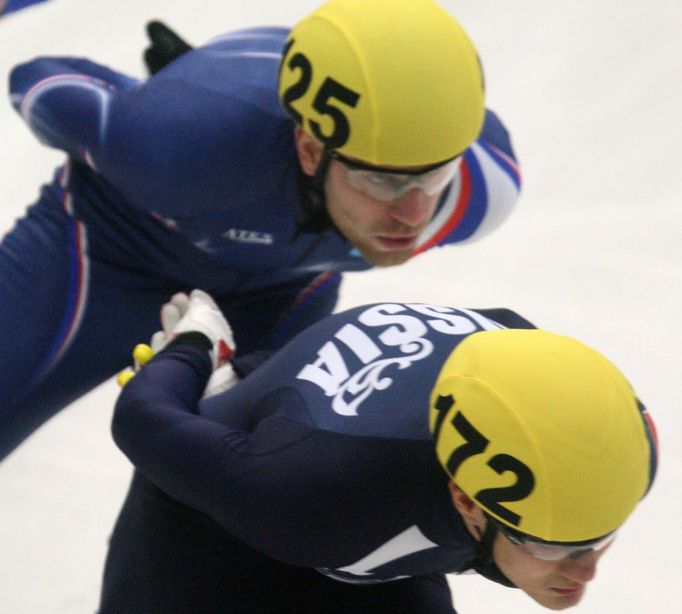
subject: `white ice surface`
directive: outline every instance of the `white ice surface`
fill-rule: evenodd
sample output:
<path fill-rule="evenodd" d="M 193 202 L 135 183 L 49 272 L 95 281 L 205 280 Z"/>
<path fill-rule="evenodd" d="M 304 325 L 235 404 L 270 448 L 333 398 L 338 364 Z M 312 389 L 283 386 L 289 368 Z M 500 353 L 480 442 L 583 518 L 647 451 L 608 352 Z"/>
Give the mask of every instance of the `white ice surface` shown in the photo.
<path fill-rule="evenodd" d="M 598 577 L 576 611 L 603 614 L 682 613 L 682 445 L 680 331 L 682 305 L 682 6 L 678 0 L 449 0 L 442 3 L 461 19 L 477 44 L 486 69 L 489 106 L 497 110 L 511 129 L 525 179 L 523 196 L 515 215 L 497 233 L 474 245 L 435 250 L 399 269 L 349 275 L 343 285 L 341 307 L 382 300 L 409 300 L 459 306 L 509 306 L 542 326 L 577 337 L 606 353 L 623 369 L 657 420 L 662 453 L 659 477 L 652 493 L 633 516 L 600 566 Z M 81 614 L 95 611 L 106 540 L 129 480 L 129 465 L 110 440 L 108 429 L 116 388 L 109 382 L 48 423 L 0 466 L 0 614 Z M 43 54 L 83 55 L 142 76 L 143 23 L 150 18 L 164 18 L 194 44 L 233 28 L 252 25 L 290 25 L 317 5 L 317 0 L 255 0 L 248 2 L 157 0 L 55 0 L 0 20 L 0 75 L 4 78 L 14 63 Z M 0 231 L 8 230 L 62 156 L 39 145 L 0 96 Z M 465 613 L 530 613 L 544 611 L 522 594 L 473 576 L 452 579 L 457 609 Z"/>

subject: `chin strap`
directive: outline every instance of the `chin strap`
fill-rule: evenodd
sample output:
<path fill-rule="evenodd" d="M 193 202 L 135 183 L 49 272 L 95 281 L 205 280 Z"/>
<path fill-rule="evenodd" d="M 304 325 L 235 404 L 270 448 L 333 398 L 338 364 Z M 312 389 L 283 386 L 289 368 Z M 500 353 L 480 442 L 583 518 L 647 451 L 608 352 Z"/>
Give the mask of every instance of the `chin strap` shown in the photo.
<path fill-rule="evenodd" d="M 490 580 L 511 588 L 517 588 L 516 585 L 507 578 L 495 563 L 493 557 L 493 545 L 498 531 L 494 524 L 488 520 L 484 531 L 478 544 L 479 554 L 475 561 L 473 562 L 472 567 L 476 572 Z"/>
<path fill-rule="evenodd" d="M 331 159 L 327 149 L 325 148 L 314 175 L 310 177 L 299 168 L 298 183 L 301 196 L 303 213 L 296 223 L 299 232 L 308 233 L 319 233 L 330 230 L 335 230 L 335 227 L 327 212 L 324 188 L 324 184 Z"/>

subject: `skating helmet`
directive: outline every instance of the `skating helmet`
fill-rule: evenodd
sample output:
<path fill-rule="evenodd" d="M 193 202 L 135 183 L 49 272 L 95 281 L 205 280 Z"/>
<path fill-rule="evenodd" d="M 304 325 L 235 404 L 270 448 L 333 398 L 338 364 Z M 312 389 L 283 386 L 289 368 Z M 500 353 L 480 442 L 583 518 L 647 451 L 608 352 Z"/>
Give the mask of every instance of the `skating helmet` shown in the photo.
<path fill-rule="evenodd" d="M 304 130 L 344 156 L 375 166 L 429 166 L 444 162 L 460 154 L 478 137 L 484 120 L 484 83 L 478 56 L 468 36 L 451 15 L 433 0 L 329 0 L 293 28 L 288 39 L 280 69 L 279 94 L 283 107 Z"/>
<path fill-rule="evenodd" d="M 622 373 L 601 354 L 571 338 L 540 330 L 498 330 L 475 333 L 458 345 L 443 366 L 431 395 L 430 426 L 435 440 L 438 459 L 448 475 L 505 533 L 552 544 L 586 545 L 611 535 L 626 519 L 651 485 L 656 467 L 656 448 L 653 424 Z"/>

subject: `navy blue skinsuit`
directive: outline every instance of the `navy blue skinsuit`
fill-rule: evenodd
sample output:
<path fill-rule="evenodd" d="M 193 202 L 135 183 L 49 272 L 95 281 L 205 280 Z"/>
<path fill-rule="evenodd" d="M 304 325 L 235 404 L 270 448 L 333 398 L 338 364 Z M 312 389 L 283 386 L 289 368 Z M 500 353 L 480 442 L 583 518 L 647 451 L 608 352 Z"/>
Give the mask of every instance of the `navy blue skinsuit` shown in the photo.
<path fill-rule="evenodd" d="M 428 426 L 429 396 L 443 362 L 462 339 L 481 330 L 501 328 L 500 324 L 473 311 L 427 305 L 390 303 L 359 307 L 325 319 L 306 330 L 226 393 L 199 402 L 211 366 L 205 351 L 181 343 L 162 352 L 130 381 L 118 400 L 113 425 L 115 441 L 138 469 L 113 535 L 104 578 L 101 614 L 135 612 L 408 612 L 412 614 L 454 612 L 444 573 L 468 570 L 480 552 L 450 500 L 446 475 L 438 464 Z M 503 309 L 494 316 L 512 326 L 531 327 L 530 323 Z"/>
<path fill-rule="evenodd" d="M 295 333 L 334 310 L 341 272 L 363 270 L 371 267 L 338 232 L 302 233 L 295 226 L 302 213 L 298 163 L 293 142 L 293 123 L 279 105 L 276 89 L 278 65 L 287 29 L 259 28 L 230 33 L 186 53 L 143 82 L 83 59 L 62 57 L 37 59 L 14 68 L 9 81 L 13 105 L 42 142 L 65 151 L 68 159 L 32 206 L 0 243 L 0 459 L 57 411 L 126 366 L 131 346 L 158 328 L 158 310 L 172 293 L 200 287 L 212 293 L 232 324 L 240 352 L 278 348 Z M 507 132 L 494 114 L 488 113 L 482 136 L 467 151 L 460 172 L 442 198 L 435 218 L 420 238 L 418 253 L 438 245 L 476 240 L 501 224 L 517 201 L 519 178 Z"/>

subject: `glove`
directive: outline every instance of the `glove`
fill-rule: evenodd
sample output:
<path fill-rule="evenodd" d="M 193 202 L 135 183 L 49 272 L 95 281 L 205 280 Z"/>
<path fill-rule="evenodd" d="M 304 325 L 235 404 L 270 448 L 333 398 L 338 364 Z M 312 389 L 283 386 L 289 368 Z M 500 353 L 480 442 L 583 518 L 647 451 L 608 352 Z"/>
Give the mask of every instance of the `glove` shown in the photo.
<path fill-rule="evenodd" d="M 209 353 L 214 371 L 207 383 L 203 398 L 222 392 L 233 386 L 239 379 L 229 362 L 236 352 L 232 331 L 219 308 L 208 294 L 200 290 L 194 290 L 189 296 L 184 293 L 177 293 L 161 309 L 161 318 L 162 330 L 155 332 L 149 345 L 139 343 L 133 351 L 134 365 L 132 369 L 128 369 L 119 374 L 118 383 L 122 387 L 157 353 L 164 349 L 168 344 L 180 334 L 186 332 L 199 332 L 207 336 L 213 345 Z"/>
<path fill-rule="evenodd" d="M 160 318 L 162 330 L 155 332 L 151 339 L 150 345 L 155 354 L 159 352 L 174 338 L 173 330 L 177 325 L 189 309 L 190 298 L 186 293 L 180 292 L 172 296 L 169 302 L 163 305 L 160 312 Z"/>
<path fill-rule="evenodd" d="M 173 31 L 160 21 L 152 21 L 147 24 L 147 32 L 151 42 L 150 46 L 144 50 L 143 58 L 150 74 L 155 74 L 162 68 L 193 47 L 186 42 Z"/>
<path fill-rule="evenodd" d="M 210 377 L 205 388 L 202 398 L 207 398 L 221 393 L 227 390 L 236 384 L 240 379 L 234 370 L 232 364 L 228 362 L 215 370 Z M 133 351 L 134 366 L 123 371 L 117 376 L 117 382 L 122 389 L 150 359 L 156 355 L 151 346 L 146 344 L 138 344 Z"/>
<path fill-rule="evenodd" d="M 233 357 L 235 352 L 235 347 L 232 330 L 219 308 L 208 294 L 196 288 L 189 296 L 176 295 L 162 309 L 161 318 L 164 329 L 154 342 L 159 344 L 159 339 L 164 347 L 170 341 L 182 333 L 189 332 L 199 332 L 205 335 L 212 343 L 212 348 L 209 352 L 214 370 L 223 365 Z"/>
<path fill-rule="evenodd" d="M 222 393 L 235 385 L 240 379 L 234 370 L 232 364 L 228 362 L 214 371 L 208 381 L 205 389 L 202 398 L 207 398 Z"/>
<path fill-rule="evenodd" d="M 118 374 L 117 379 L 118 384 L 122 389 L 140 369 L 143 366 L 154 357 L 155 353 L 149 345 L 145 344 L 137 344 L 133 350 L 133 359 L 134 363 L 132 368 L 128 368 Z"/>
<path fill-rule="evenodd" d="M 133 351 L 133 366 L 119 373 L 117 377 L 117 382 L 122 389 L 141 368 L 167 345 L 172 338 L 172 331 L 189 307 L 189 296 L 184 293 L 176 293 L 169 302 L 162 306 L 160 315 L 162 330 L 158 331 L 153 334 L 149 345 L 141 344 L 136 345 Z"/>

